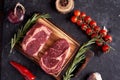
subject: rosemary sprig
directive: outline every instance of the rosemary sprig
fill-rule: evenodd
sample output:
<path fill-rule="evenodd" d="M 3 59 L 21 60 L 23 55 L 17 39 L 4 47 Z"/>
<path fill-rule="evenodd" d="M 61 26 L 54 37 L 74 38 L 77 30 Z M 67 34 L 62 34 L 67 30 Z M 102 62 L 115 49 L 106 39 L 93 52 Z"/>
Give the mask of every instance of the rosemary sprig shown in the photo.
<path fill-rule="evenodd" d="M 20 28 L 16 34 L 14 34 L 14 36 L 11 40 L 11 48 L 10 52 L 12 52 L 13 47 L 14 49 L 15 44 L 19 42 L 19 41 L 26 33 L 31 25 L 35 23 L 38 18 L 50 18 L 50 15 L 48 14 L 38 15 L 40 14 L 35 14 L 32 16 L 33 17 L 29 19 L 24 26 L 23 28 L 22 26 L 21 30 Z"/>
<path fill-rule="evenodd" d="M 95 43 L 95 41 L 99 38 L 94 38 L 92 39 L 86 43 L 81 46 L 78 52 L 74 58 L 72 63 L 68 68 L 65 74 L 64 76 L 63 74 L 63 80 L 70 80 L 73 75 L 74 77 L 73 72 L 76 68 L 78 63 L 82 61 L 82 60 L 86 58 L 85 57 L 84 53 L 90 48 L 87 47 Z"/>

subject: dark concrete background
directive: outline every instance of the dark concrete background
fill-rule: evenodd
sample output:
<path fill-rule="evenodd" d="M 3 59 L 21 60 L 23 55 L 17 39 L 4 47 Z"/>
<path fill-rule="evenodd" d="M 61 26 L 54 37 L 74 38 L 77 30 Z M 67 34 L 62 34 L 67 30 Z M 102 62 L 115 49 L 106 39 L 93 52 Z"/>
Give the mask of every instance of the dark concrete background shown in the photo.
<path fill-rule="evenodd" d="M 35 80 L 54 80 L 54 78 L 48 75 L 39 68 L 39 66 L 35 64 L 35 63 L 23 56 L 19 51 L 15 50 L 12 51 L 14 52 L 10 54 L 9 52 L 10 48 L 10 44 L 9 43 L 14 34 L 18 29 L 21 24 L 22 26 L 22 23 L 17 24 L 13 24 L 8 21 L 7 17 L 8 11 L 14 7 L 17 2 L 18 2 L 22 3 L 25 7 L 26 9 L 26 13 L 25 20 L 27 20 L 32 14 L 36 12 L 43 13 L 48 13 L 50 14 L 52 18 L 50 20 L 65 31 L 71 35 L 81 44 L 89 40 L 89 39 L 77 26 L 70 22 L 70 17 L 72 14 L 72 12 L 68 14 L 64 15 L 59 13 L 56 11 L 54 3 L 55 3 L 55 0 L 4 0 L 4 14 L 3 25 L 2 44 L 2 48 L 3 48 L 2 52 L 1 61 L 2 61 L 1 68 L 1 80 L 24 80 L 24 79 L 9 63 L 10 60 L 14 60 L 24 65 L 30 69 L 37 77 L 37 79 Z M 120 43 L 119 45 L 120 37 L 120 0 L 75 0 L 75 8 L 73 9 L 79 9 L 79 10 L 84 12 L 88 15 L 92 17 L 96 22 L 97 20 L 98 25 L 107 27 L 110 33 L 113 37 L 113 41 L 110 45 L 114 48 L 115 48 L 115 51 L 111 50 L 108 54 L 98 56 L 96 55 L 89 63 L 86 68 L 82 72 L 78 78 L 74 78 L 71 80 L 86 80 L 86 78 L 90 73 L 95 72 L 100 72 L 103 78 L 103 80 L 120 80 L 120 56 Z M 93 48 L 96 54 L 104 54 L 101 52 L 96 50 L 96 47 Z"/>

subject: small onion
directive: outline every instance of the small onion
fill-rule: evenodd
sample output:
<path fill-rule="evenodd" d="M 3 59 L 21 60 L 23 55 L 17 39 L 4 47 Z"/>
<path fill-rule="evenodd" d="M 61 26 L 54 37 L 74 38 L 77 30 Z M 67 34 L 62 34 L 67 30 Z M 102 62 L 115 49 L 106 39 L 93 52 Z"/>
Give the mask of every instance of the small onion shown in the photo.
<path fill-rule="evenodd" d="M 8 20 L 12 23 L 19 23 L 17 22 L 23 21 L 25 12 L 25 9 L 23 5 L 18 2 L 15 7 L 14 10 L 11 10 L 8 15 Z"/>
<path fill-rule="evenodd" d="M 89 76 L 87 80 L 102 80 L 101 74 L 97 72 L 96 72 L 94 73 L 93 73 Z"/>

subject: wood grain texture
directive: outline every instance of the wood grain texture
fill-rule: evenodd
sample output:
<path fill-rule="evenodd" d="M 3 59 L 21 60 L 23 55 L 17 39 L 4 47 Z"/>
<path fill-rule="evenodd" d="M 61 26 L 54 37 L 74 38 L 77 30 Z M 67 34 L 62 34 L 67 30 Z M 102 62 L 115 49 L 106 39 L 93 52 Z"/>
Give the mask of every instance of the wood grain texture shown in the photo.
<path fill-rule="evenodd" d="M 66 57 L 64 65 L 63 64 L 62 68 L 60 72 L 56 74 L 52 74 L 52 76 L 53 76 L 58 80 L 62 79 L 59 77 L 61 77 L 61 73 L 62 71 L 70 61 L 75 54 L 78 49 L 80 46 L 78 42 L 77 42 L 72 38 L 64 32 L 61 30 L 56 26 L 46 19 L 38 19 L 38 21 L 36 22 L 41 23 L 44 25 L 52 31 L 52 35 L 51 33 L 50 37 L 45 44 L 45 45 L 42 49 L 37 56 L 31 57 L 28 55 L 27 56 L 25 52 L 24 54 L 24 52 L 21 47 L 22 46 L 16 46 L 16 47 L 21 53 L 29 58 L 34 61 L 38 64 L 39 64 L 39 60 L 42 54 L 43 56 L 45 52 L 55 41 L 56 41 L 61 38 L 62 38 L 66 39 L 70 46 L 70 51 L 71 52 L 67 53 L 67 57 Z"/>

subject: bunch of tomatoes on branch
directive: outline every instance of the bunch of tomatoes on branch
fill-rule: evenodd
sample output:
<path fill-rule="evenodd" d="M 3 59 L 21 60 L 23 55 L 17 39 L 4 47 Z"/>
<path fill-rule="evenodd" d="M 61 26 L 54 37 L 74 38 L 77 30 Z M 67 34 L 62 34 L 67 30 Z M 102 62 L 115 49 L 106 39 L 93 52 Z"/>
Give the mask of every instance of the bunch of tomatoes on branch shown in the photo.
<path fill-rule="evenodd" d="M 91 17 L 86 15 L 84 12 L 80 12 L 80 10 L 74 10 L 74 13 L 72 17 L 71 18 L 71 22 L 77 24 L 81 29 L 83 31 L 89 36 L 92 38 L 98 37 L 99 35 L 99 39 L 97 41 L 96 39 L 96 43 L 95 41 L 96 45 L 101 47 L 103 52 L 105 52 L 105 53 L 109 51 L 111 47 L 110 48 L 109 43 L 113 42 L 112 41 L 112 36 L 108 33 L 107 29 L 101 29 L 101 27 L 97 25 L 96 21 L 94 21 Z"/>

